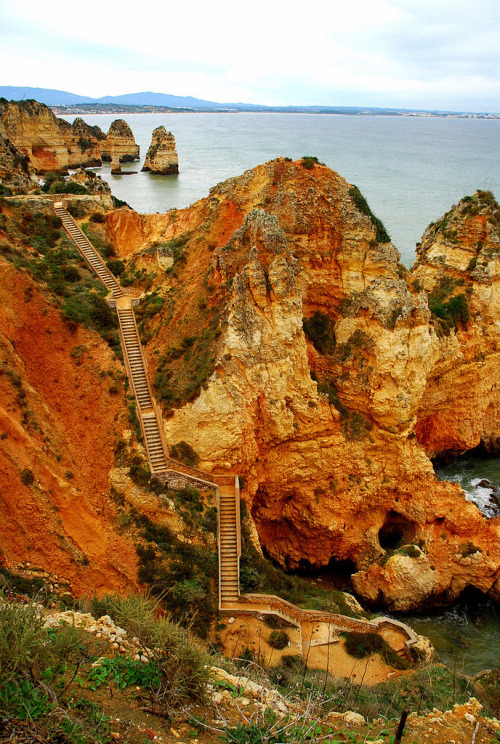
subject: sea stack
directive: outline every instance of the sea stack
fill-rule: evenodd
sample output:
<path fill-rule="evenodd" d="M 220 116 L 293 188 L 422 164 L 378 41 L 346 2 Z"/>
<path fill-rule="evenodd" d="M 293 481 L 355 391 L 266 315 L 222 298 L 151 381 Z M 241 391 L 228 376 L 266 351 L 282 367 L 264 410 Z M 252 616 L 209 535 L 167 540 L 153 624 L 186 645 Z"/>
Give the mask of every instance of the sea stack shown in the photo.
<path fill-rule="evenodd" d="M 117 152 L 112 152 L 111 157 L 111 172 L 113 175 L 117 175 L 122 173 L 121 165 L 119 156 Z"/>
<path fill-rule="evenodd" d="M 118 119 L 112 122 L 105 141 L 101 144 L 101 156 L 103 161 L 111 161 L 113 153 L 117 155 L 121 163 L 133 161 L 139 159 L 139 154 L 140 148 L 135 142 L 134 136 L 128 124 L 122 119 Z"/>
<path fill-rule="evenodd" d="M 167 132 L 164 126 L 160 126 L 153 131 L 152 136 L 152 141 L 147 153 L 146 159 L 142 170 L 157 174 L 163 175 L 178 174 L 178 155 L 175 148 L 175 138 L 171 132 Z"/>

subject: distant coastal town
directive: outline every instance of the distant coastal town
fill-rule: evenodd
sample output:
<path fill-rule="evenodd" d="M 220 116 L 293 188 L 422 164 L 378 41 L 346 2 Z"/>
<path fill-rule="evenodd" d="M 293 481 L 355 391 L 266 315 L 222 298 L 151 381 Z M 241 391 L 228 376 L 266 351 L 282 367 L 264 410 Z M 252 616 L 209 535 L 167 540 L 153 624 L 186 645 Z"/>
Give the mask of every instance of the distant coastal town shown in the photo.
<path fill-rule="evenodd" d="M 433 118 L 492 119 L 500 119 L 500 114 L 488 113 L 459 112 L 374 108 L 340 107 L 317 107 L 313 106 L 297 107 L 236 106 L 190 107 L 139 105 L 105 104 L 82 104 L 56 105 L 49 106 L 56 115 L 109 114 L 155 114 L 170 113 L 281 113 L 346 115 L 357 116 L 387 116 Z"/>

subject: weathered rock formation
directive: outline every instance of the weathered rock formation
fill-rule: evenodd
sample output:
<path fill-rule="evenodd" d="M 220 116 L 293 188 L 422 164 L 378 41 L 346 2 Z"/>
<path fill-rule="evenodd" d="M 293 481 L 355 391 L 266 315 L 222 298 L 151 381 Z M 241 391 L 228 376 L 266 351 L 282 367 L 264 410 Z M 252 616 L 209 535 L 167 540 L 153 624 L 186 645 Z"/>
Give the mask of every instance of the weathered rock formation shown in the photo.
<path fill-rule="evenodd" d="M 111 202 L 111 190 L 107 182 L 102 179 L 102 177 L 91 170 L 87 170 L 80 168 L 72 174 L 68 180 L 69 183 L 76 183 L 85 187 L 90 194 L 106 197 L 108 196 Z"/>
<path fill-rule="evenodd" d="M 80 118 L 76 118 L 72 124 L 55 116 L 47 106 L 32 100 L 19 102 L 2 99 L 0 103 L 0 121 L 5 131 L 5 135 L 22 154 L 26 155 L 37 173 L 57 172 L 63 174 L 74 168 L 101 166 L 102 160 L 111 161 L 114 154 L 121 162 L 129 162 L 139 158 L 139 147 L 135 142 L 131 129 L 123 119 L 113 121 L 106 136 L 98 126 L 90 126 Z"/>
<path fill-rule="evenodd" d="M 138 159 L 140 148 L 136 143 L 131 129 L 127 123 L 122 119 L 116 119 L 111 125 L 105 140 L 101 145 L 101 156 L 103 161 L 112 161 L 113 157 L 118 157 L 119 162 L 131 162 Z"/>
<path fill-rule="evenodd" d="M 153 131 L 152 136 L 152 141 L 147 153 L 146 159 L 142 170 L 162 175 L 174 174 L 178 174 L 178 155 L 175 148 L 175 138 L 171 132 L 167 132 L 164 126 L 160 126 Z"/>
<path fill-rule="evenodd" d="M 331 561 L 353 566 L 355 589 L 366 599 L 402 610 L 453 600 L 470 584 L 500 600 L 500 519 L 485 519 L 456 484 L 437 482 L 429 456 L 444 451 L 462 451 L 482 442 L 493 451 L 498 446 L 500 341 L 495 289 L 499 278 L 497 207 L 474 198 L 477 214 L 457 214 L 459 242 L 451 243 L 436 230 L 425 235 L 420 262 L 412 276 L 398 262 L 399 256 L 358 192 L 330 169 L 317 165 L 310 169 L 280 160 L 259 167 L 212 189 L 209 197 L 184 210 L 140 219 L 127 209 L 108 221 L 108 232 L 123 255 L 135 245 L 134 269 L 159 273 L 159 253 L 171 252 L 172 264 L 155 282 L 164 299 L 163 311 L 145 323 L 150 364 L 165 411 L 165 432 L 168 442 L 187 441 L 196 451 L 207 470 L 229 469 L 245 476 L 245 496 L 262 544 L 272 558 L 287 567 L 326 566 Z M 443 321 L 425 290 L 440 282 L 440 274 L 464 279 L 444 302 L 463 292 L 469 308 L 468 319 L 460 299 L 453 304 L 453 322 Z"/>
<path fill-rule="evenodd" d="M 115 175 L 123 173 L 122 172 L 120 160 L 118 155 L 115 151 L 112 155 L 111 162 L 111 173 Z"/>
<path fill-rule="evenodd" d="M 38 179 L 28 157 L 18 150 L 10 141 L 2 124 L 0 122 L 0 192 L 18 194 L 27 192 L 38 187 L 39 185 Z"/>
<path fill-rule="evenodd" d="M 48 107 L 33 100 L 19 102 L 2 100 L 0 104 L 0 119 L 12 144 L 28 157 L 37 173 L 55 172 L 66 173 L 71 168 L 101 165 L 99 140 L 104 136 L 99 127 L 90 127 L 80 119 L 76 119 L 73 125 L 56 117 Z"/>

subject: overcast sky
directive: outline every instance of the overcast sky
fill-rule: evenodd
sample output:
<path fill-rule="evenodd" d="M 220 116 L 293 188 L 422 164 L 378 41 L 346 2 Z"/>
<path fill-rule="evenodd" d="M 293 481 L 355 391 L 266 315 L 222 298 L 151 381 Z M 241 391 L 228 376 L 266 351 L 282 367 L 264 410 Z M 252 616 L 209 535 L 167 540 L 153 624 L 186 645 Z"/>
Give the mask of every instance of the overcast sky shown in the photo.
<path fill-rule="evenodd" d="M 187 1 L 143 0 L 132 5 L 104 0 L 88 0 L 72 3 L 67 0 L 0 0 L 0 84 L 52 88 L 95 97 L 145 91 L 185 95 L 221 102 L 241 102 L 283 105 L 360 105 L 500 112 L 500 2 L 496 0 L 265 0 L 241 3 L 236 0 Z"/>

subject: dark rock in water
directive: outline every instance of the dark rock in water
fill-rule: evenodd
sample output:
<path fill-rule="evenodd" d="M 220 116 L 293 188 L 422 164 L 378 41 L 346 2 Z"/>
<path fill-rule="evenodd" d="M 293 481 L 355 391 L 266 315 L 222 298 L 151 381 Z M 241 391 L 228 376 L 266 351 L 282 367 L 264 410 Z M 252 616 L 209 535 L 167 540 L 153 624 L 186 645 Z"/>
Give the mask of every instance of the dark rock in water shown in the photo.
<path fill-rule="evenodd" d="M 496 493 L 500 493 L 500 488 L 495 484 L 487 479 L 482 479 L 482 480 L 478 482 L 477 487 L 478 486 L 491 489 L 493 493 L 498 494 Z"/>

